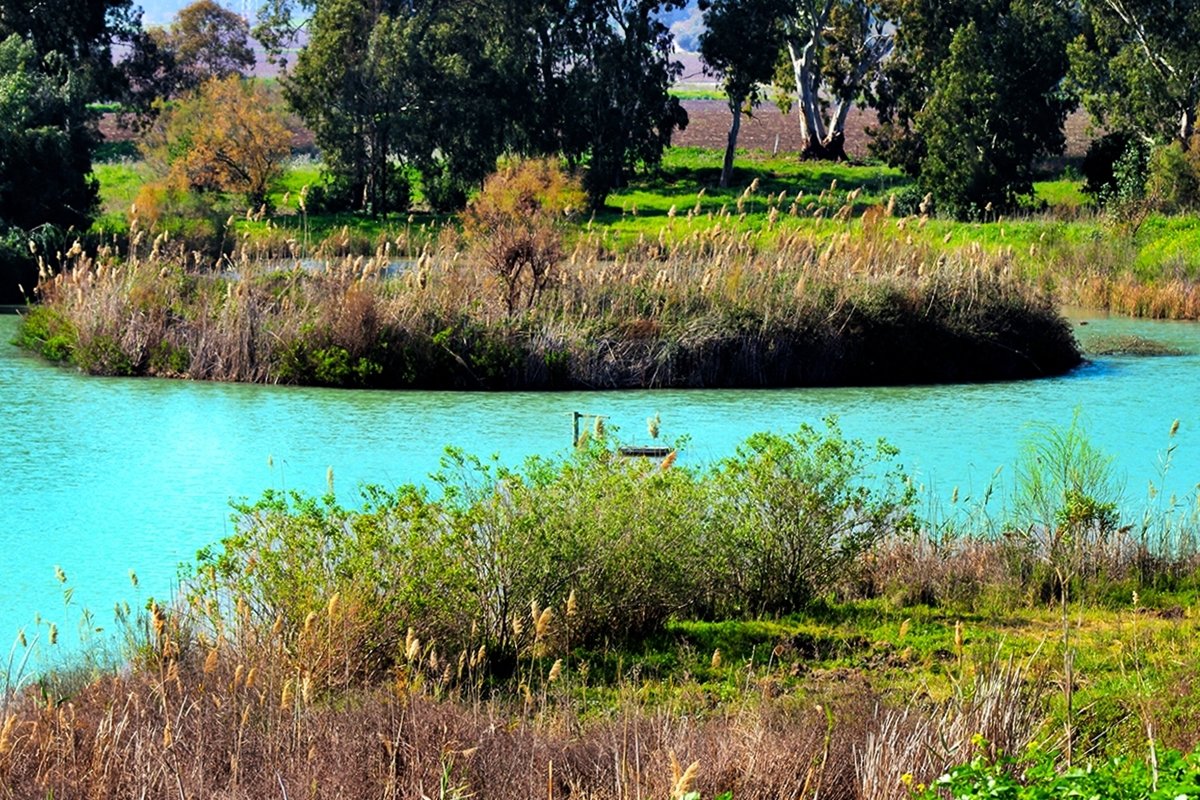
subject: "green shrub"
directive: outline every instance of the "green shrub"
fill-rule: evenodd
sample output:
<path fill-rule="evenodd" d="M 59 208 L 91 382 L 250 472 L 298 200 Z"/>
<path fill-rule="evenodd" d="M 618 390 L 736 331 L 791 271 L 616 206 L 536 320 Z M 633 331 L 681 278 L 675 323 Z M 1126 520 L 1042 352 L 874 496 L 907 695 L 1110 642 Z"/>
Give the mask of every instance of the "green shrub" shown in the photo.
<path fill-rule="evenodd" d="M 991 761 L 981 758 L 953 768 L 929 787 L 918 787 L 913 800 L 942 800 L 947 797 L 957 800 L 1056 800 L 1060 798 L 1104 798 L 1108 800 L 1175 800 L 1200 797 L 1200 750 L 1185 756 L 1169 750 L 1156 753 L 1157 763 L 1153 766 L 1140 759 L 1115 759 L 1085 766 L 1074 766 L 1059 772 L 1054 753 L 1036 752 L 1022 762 L 1007 758 Z"/>
<path fill-rule="evenodd" d="M 1157 206 L 1166 212 L 1190 211 L 1200 205 L 1200 153 L 1195 145 L 1185 150 L 1181 143 L 1175 142 L 1154 149 L 1150 156 L 1146 182 L 1147 192 Z"/>
<path fill-rule="evenodd" d="M 23 316 L 13 344 L 34 351 L 50 361 L 62 362 L 70 360 L 77 340 L 77 331 L 61 310 L 51 306 L 33 306 Z"/>
<path fill-rule="evenodd" d="M 785 613 L 800 608 L 846 579 L 856 560 L 886 536 L 911 530 L 915 525 L 911 510 L 916 496 L 894 460 L 898 451 L 881 441 L 872 448 L 860 441 L 844 439 L 835 418 L 828 418 L 823 432 L 805 424 L 793 435 L 756 434 L 739 447 L 734 457 L 721 462 L 712 484 L 711 542 L 719 556 L 720 570 L 730 585 L 723 599 L 737 605 L 720 610 L 724 614 Z"/>
<path fill-rule="evenodd" d="M 880 443 L 873 452 L 846 440 L 831 422 L 823 434 L 806 427 L 792 437 L 756 436 L 716 469 L 700 473 L 666 462 L 625 458 L 596 438 L 563 462 L 534 458 L 515 470 L 449 450 L 434 481 L 438 494 L 413 486 L 365 489 L 363 507 L 352 511 L 326 498 L 269 492 L 258 503 L 238 505 L 236 531 L 219 549 L 203 550 L 191 588 L 201 608 L 238 599 L 270 625 L 278 616 L 294 628 L 336 594 L 350 608 L 361 608 L 361 650 L 350 659 L 375 676 L 403 658 L 407 628 L 445 654 L 474 653 L 482 645 L 502 671 L 526 656 L 631 642 L 661 631 L 674 615 L 708 615 L 717 610 L 762 608 L 784 614 L 829 587 L 883 534 L 908 527 L 911 492 L 890 463 L 895 451 Z"/>

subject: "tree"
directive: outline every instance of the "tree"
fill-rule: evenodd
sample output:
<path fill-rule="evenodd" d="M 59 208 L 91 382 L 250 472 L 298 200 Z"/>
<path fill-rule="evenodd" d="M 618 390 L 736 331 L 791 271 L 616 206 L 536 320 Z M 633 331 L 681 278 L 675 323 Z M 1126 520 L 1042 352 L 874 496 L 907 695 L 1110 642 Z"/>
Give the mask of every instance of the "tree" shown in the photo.
<path fill-rule="evenodd" d="M 93 97 L 117 97 L 126 85 L 115 56 L 116 50 L 136 39 L 140 26 L 141 11 L 132 0 L 42 0 L 35 2 L 16 0 L 0 0 L 0 40 L 15 34 L 26 39 L 39 57 L 57 53 L 63 69 L 71 72 L 75 80 L 86 82 Z"/>
<path fill-rule="evenodd" d="M 761 85 L 770 81 L 782 46 L 783 27 L 782 22 L 783 0 L 714 0 L 710 3 L 705 0 L 703 4 L 705 30 L 700 37 L 700 53 L 707 67 L 720 75 L 732 117 L 720 179 L 720 187 L 729 187 L 742 115 L 750 116 L 753 110 L 761 101 Z"/>
<path fill-rule="evenodd" d="M 562 154 L 571 167 L 586 167 L 585 184 L 595 206 L 634 169 L 655 167 L 675 127 L 686 125 L 686 115 L 668 90 L 679 68 L 671 58 L 671 34 L 656 14 L 671 0 L 487 0 L 482 2 L 410 0 L 292 2 L 271 0 L 260 15 L 259 40 L 279 48 L 293 30 L 288 21 L 296 8 L 312 8 L 307 43 L 286 86 L 288 99 L 314 131 L 336 185 L 356 208 L 384 211 L 394 207 L 388 187 L 398 185 L 406 167 L 419 170 L 427 199 L 436 207 L 462 206 L 470 187 L 479 185 L 503 152 L 527 155 Z"/>
<path fill-rule="evenodd" d="M 883 61 L 893 50 L 894 34 L 885 17 L 880 3 L 869 0 L 793 0 L 785 21 L 787 61 L 791 69 L 789 88 L 796 93 L 804 157 L 845 159 L 845 124 L 853 104 L 864 101 Z"/>
<path fill-rule="evenodd" d="M 1019 196 L 1032 192 L 1032 165 L 1037 158 L 1061 151 L 1064 141 L 1063 122 L 1074 101 L 1062 88 L 1067 69 L 1066 44 L 1072 36 L 1074 19 L 1056 0 L 899 0 L 894 9 L 900 24 L 895 57 L 889 62 L 880 92 L 880 125 L 872 148 L 891 162 L 918 176 L 923 190 L 932 193 L 938 207 L 960 217 L 976 216 L 990 207 L 997 212 L 1013 206 Z"/>
<path fill-rule="evenodd" d="M 282 165 L 290 151 L 290 134 L 274 108 L 273 99 L 264 86 L 233 76 L 222 79 L 211 79 L 194 95 L 169 108 L 160 118 L 143 142 L 143 154 L 169 178 L 196 190 L 227 192 L 242 195 L 252 208 L 266 203 L 269 187 L 282 174 Z"/>
<path fill-rule="evenodd" d="M 184 93 L 194 90 L 210 78 L 243 77 L 255 66 L 256 58 L 249 41 L 249 25 L 242 17 L 211 0 L 197 0 L 179 11 L 168 29 L 152 29 L 151 34 L 160 49 L 171 54 L 174 93 Z"/>
<path fill-rule="evenodd" d="M 1072 46 L 1072 75 L 1081 87 L 1083 104 L 1100 123 L 1111 129 L 1130 131 L 1149 144 L 1160 144 L 1174 140 L 1185 148 L 1192 147 L 1200 98 L 1200 49 L 1195 45 L 1200 38 L 1200 3 L 1165 0 L 1089 0 L 1083 4 L 1087 14 L 1086 30 Z"/>
<path fill-rule="evenodd" d="M 55 54 L 40 58 L 31 42 L 13 33 L 0 43 L 0 302 L 16 302 L 23 298 L 18 286 L 30 293 L 36 284 L 39 270 L 28 246 L 29 239 L 59 239 L 54 229 L 85 228 L 97 199 L 97 184 L 90 178 L 93 135 L 86 109 L 85 82 L 63 76 L 62 58 Z"/>
<path fill-rule="evenodd" d="M 583 184 L 593 208 L 601 207 L 610 191 L 625 184 L 626 176 L 637 167 L 652 169 L 658 165 L 675 129 L 687 125 L 687 114 L 668 90 L 682 67 L 673 60 L 670 30 L 657 17 L 661 10 L 680 5 L 674 0 L 621 0 L 612 3 L 601 0 L 577 0 L 568 4 L 566 22 L 567 58 L 556 78 L 562 89 L 554 94 L 561 102 L 558 122 L 562 134 L 560 148 L 570 164 L 587 166 Z"/>

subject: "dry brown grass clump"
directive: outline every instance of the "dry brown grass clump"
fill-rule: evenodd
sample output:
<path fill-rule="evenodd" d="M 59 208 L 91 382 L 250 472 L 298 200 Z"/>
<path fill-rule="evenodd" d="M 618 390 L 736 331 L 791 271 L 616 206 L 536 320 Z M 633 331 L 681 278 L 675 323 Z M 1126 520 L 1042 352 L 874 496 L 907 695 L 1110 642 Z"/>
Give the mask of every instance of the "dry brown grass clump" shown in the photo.
<path fill-rule="evenodd" d="M 238 646 L 175 642 L 170 620 L 163 620 L 147 653 L 128 673 L 99 679 L 65 702 L 49 703 L 31 691 L 11 704 L 0 737 L 0 797 L 306 797 L 315 798 L 382 797 L 594 798 L 681 797 L 692 788 L 707 798 L 726 791 L 748 800 L 788 797 L 885 798 L 905 796 L 905 773 L 924 783 L 983 744 L 971 740 L 982 732 L 994 750 L 1015 751 L 1039 725 L 1037 686 L 1008 664 L 982 674 L 972 689 L 945 704 L 892 710 L 854 683 L 822 690 L 824 699 L 753 696 L 706 713 L 644 704 L 636 684 L 621 690 L 624 699 L 599 717 L 581 718 L 566 686 L 533 702 L 461 695 L 439 697 L 419 671 L 403 669 L 383 684 L 317 688 L 307 675 L 287 677 L 302 662 L 277 646 L 276 633 L 240 634 Z"/>
<path fill-rule="evenodd" d="M 533 270 L 517 258 L 520 279 L 506 280 L 504 270 L 487 269 L 449 238 L 410 261 L 396 262 L 391 241 L 370 257 L 330 259 L 319 267 L 264 259 L 245 248 L 224 260 L 218 272 L 196 272 L 187 258 L 172 258 L 161 236 L 146 255 L 137 244 L 129 253 L 71 254 L 66 270 L 42 283 L 41 293 L 55 324 L 31 332 L 28 342 L 46 352 L 45 342 L 59 335 L 64 356 L 88 371 L 106 374 L 166 374 L 201 379 L 429 388 L 572 388 L 766 386 L 902 383 L 1030 377 L 1064 371 L 1079 362 L 1078 349 L 1049 297 L 1015 278 L 1010 261 L 975 248 L 947 256 L 921 244 L 902 244 L 877 230 L 825 236 L 770 230 L 759 233 L 725 231 L 720 220 L 669 243 L 665 235 L 613 255 L 601 239 L 584 234 L 561 262 Z"/>

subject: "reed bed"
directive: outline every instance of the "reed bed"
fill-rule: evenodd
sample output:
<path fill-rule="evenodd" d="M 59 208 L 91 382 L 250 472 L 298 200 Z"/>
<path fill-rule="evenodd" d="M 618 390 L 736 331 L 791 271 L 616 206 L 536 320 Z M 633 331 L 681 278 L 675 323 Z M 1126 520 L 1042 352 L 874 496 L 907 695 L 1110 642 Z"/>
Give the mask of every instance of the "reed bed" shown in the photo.
<path fill-rule="evenodd" d="M 717 221 L 684 235 L 639 242 L 614 254 L 601 234 L 583 233 L 554 270 L 547 285 L 511 314 L 498 281 L 450 231 L 422 248 L 413 260 L 396 260 L 410 246 L 407 240 L 386 241 L 369 257 L 327 257 L 318 263 L 266 258 L 247 243 L 212 269 L 197 270 L 191 254 L 175 253 L 161 236 L 148 248 L 67 253 L 66 266 L 41 282 L 42 304 L 25 323 L 23 343 L 97 374 L 163 375 L 212 380 L 461 389 L 777 386 L 902 383 L 1019 378 L 1061 373 L 1080 362 L 1075 342 L 1048 295 L 1018 279 L 1009 256 L 972 248 L 948 255 L 921 243 L 903 243 L 877 229 L 823 236 L 783 230 L 741 231 Z"/>
<path fill-rule="evenodd" d="M 295 698 L 285 708 L 264 689 L 235 682 L 238 666 L 220 663 L 205 674 L 177 665 L 181 677 L 163 680 L 147 675 L 103 680 L 61 706 L 22 703 L 8 715 L 0 765 L 4 797 L 225 797 L 229 798 L 302 797 L 583 798 L 683 797 L 694 790 L 707 798 L 725 792 L 753 800 L 787 797 L 900 798 L 908 795 L 900 776 L 908 774 L 928 783 L 948 764 L 922 749 L 932 745 L 952 747 L 958 757 L 971 751 L 970 742 L 933 733 L 940 718 L 966 719 L 956 710 L 885 710 L 863 716 L 855 703 L 875 704 L 869 697 L 832 698 L 830 713 L 769 701 L 754 708 L 734 709 L 700 720 L 631 705 L 607 719 L 579 720 L 564 712 L 535 721 L 499 704 L 474 705 L 457 700 L 435 700 L 419 692 L 371 691 L 342 696 L 341 702 Z M 909 748 L 915 757 L 883 759 L 875 754 L 880 747 Z M 995 695 L 983 701 L 992 707 L 1024 698 Z"/>

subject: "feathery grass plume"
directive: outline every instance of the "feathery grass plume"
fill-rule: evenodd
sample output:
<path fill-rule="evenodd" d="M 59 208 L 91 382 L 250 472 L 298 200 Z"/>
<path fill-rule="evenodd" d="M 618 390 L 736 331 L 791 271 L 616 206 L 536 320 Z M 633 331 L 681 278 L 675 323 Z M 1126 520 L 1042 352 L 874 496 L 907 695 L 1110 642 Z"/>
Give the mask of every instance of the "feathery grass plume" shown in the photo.
<path fill-rule="evenodd" d="M 961 621 L 956 621 L 955 625 L 954 640 L 956 654 L 961 657 L 963 653 L 964 639 L 964 630 Z"/>
<path fill-rule="evenodd" d="M 537 619 L 535 627 L 535 640 L 540 641 L 545 637 L 549 629 L 553 614 L 551 608 L 547 607 L 541 613 Z"/>
<path fill-rule="evenodd" d="M 512 619 L 511 626 L 515 638 L 519 639 L 524 631 L 523 621 L 521 619 L 520 615 L 514 615 Z"/>
<path fill-rule="evenodd" d="M 129 572 L 129 576 L 131 584 L 135 589 L 138 588 L 139 582 L 138 576 L 134 570 L 130 569 Z"/>
<path fill-rule="evenodd" d="M 556 682 L 561 676 L 563 666 L 561 657 L 554 662 L 548 675 L 548 681 L 552 683 Z"/>
<path fill-rule="evenodd" d="M 236 690 L 241 684 L 244 674 L 245 667 L 241 662 L 236 666 L 232 681 L 232 687 Z"/>
<path fill-rule="evenodd" d="M 575 589 L 572 589 L 569 594 L 566 606 L 566 613 L 568 617 L 574 617 L 577 613 L 577 601 Z"/>
<path fill-rule="evenodd" d="M 67 579 L 65 573 L 60 566 L 56 565 L 54 569 L 56 579 L 61 583 L 65 583 Z"/>
<path fill-rule="evenodd" d="M 312 694 L 312 677 L 310 672 L 305 672 L 301 685 L 301 695 L 303 703 L 307 706 L 311 704 Z"/>
<path fill-rule="evenodd" d="M 54 645 L 57 643 L 58 635 L 58 631 L 57 627 L 54 623 L 50 623 L 49 627 L 48 636 L 48 640 L 50 645 Z"/>
<path fill-rule="evenodd" d="M 15 713 L 6 716 L 4 724 L 0 731 L 0 757 L 7 755 L 12 748 L 12 734 L 17 722 L 18 717 Z"/>
<path fill-rule="evenodd" d="M 595 419 L 593 433 L 596 439 L 603 439 L 605 435 L 605 425 L 603 417 L 597 416 Z"/>
<path fill-rule="evenodd" d="M 713 650 L 713 652 L 710 663 L 711 669 L 716 670 L 720 668 L 722 660 L 721 652 L 719 648 Z"/>
<path fill-rule="evenodd" d="M 677 457 L 677 451 L 673 450 L 663 459 L 660 465 L 660 470 L 665 472 L 671 468 L 675 464 Z"/>
<path fill-rule="evenodd" d="M 538 622 L 541 612 L 540 604 L 538 602 L 536 598 L 530 601 L 530 614 L 531 622 L 536 626 Z"/>
<path fill-rule="evenodd" d="M 170 720 L 168 719 L 164 726 L 162 739 L 164 748 L 170 748 L 174 741 L 174 737 Z"/>
<path fill-rule="evenodd" d="M 291 709 L 294 701 L 294 681 L 289 678 L 284 683 L 281 691 L 280 700 L 280 709 L 286 711 Z"/>
<path fill-rule="evenodd" d="M 670 797 L 674 800 L 681 800 L 689 794 L 699 772 L 700 762 L 696 760 L 680 773 L 680 766 L 673 752 L 671 758 L 673 782 Z"/>
<path fill-rule="evenodd" d="M 416 662 L 419 658 L 421 650 L 421 642 L 415 635 L 407 640 L 405 653 L 406 659 L 410 664 Z"/>
<path fill-rule="evenodd" d="M 1180 425 L 1180 421 L 1178 418 L 1174 420 L 1169 433 L 1169 437 L 1172 438 L 1176 435 L 1179 429 Z"/>
<path fill-rule="evenodd" d="M 214 648 L 210 650 L 205 660 L 203 667 L 203 673 L 207 675 L 212 673 L 217 668 L 219 660 L 218 650 Z"/>
<path fill-rule="evenodd" d="M 899 629 L 898 638 L 901 641 L 905 639 L 910 630 L 911 620 L 910 618 L 906 618 L 901 624 Z"/>
<path fill-rule="evenodd" d="M 311 611 L 306 615 L 301 634 L 307 636 L 311 631 L 317 617 L 317 611 Z"/>
<path fill-rule="evenodd" d="M 654 416 L 647 419 L 647 427 L 648 433 L 652 439 L 657 439 L 660 432 L 660 417 L 657 412 Z M 707 272 L 704 279 L 707 280 Z"/>
<path fill-rule="evenodd" d="M 329 599 L 327 607 L 327 617 L 331 623 L 336 617 L 338 610 L 340 598 L 340 593 L 335 592 Z"/>

